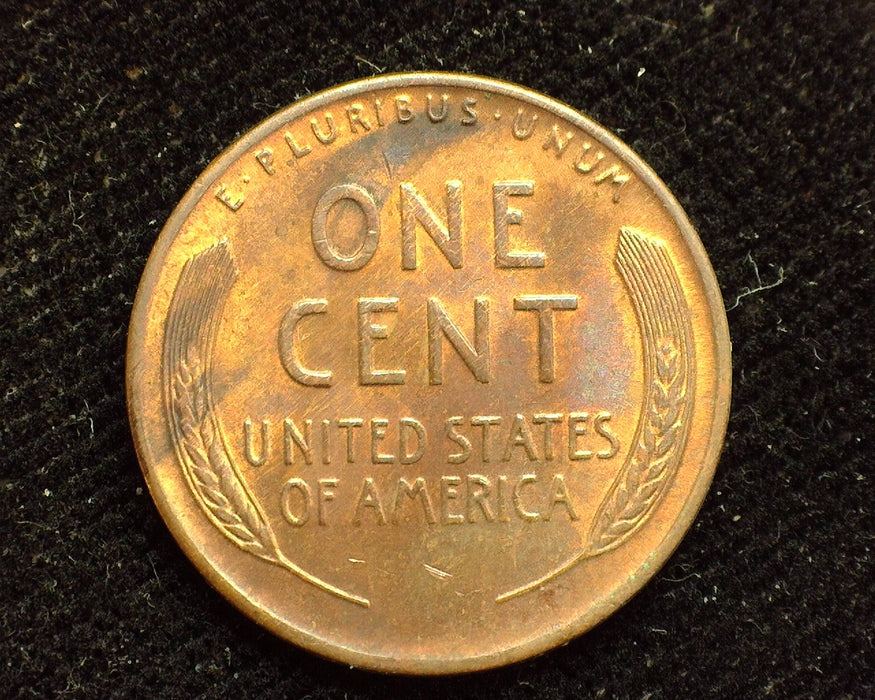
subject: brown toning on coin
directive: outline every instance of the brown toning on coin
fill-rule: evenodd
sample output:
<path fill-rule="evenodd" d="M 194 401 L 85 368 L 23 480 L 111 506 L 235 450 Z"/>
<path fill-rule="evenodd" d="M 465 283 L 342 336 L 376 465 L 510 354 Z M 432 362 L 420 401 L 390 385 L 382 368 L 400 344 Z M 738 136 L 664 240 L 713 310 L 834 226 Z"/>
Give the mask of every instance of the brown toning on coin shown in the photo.
<path fill-rule="evenodd" d="M 298 645 L 350 665 L 403 673 L 455 673 L 492 667 L 540 653 L 592 627 L 629 599 L 667 559 L 689 526 L 706 493 L 722 444 L 730 398 L 730 345 L 721 297 L 701 242 L 668 189 L 634 153 L 591 120 L 544 96 L 494 80 L 447 73 L 386 76 L 334 88 L 294 104 L 253 128 L 210 165 L 179 204 L 158 239 L 138 290 L 129 337 L 127 376 L 129 412 L 139 459 L 157 507 L 183 549 L 212 585 L 257 622 Z"/>

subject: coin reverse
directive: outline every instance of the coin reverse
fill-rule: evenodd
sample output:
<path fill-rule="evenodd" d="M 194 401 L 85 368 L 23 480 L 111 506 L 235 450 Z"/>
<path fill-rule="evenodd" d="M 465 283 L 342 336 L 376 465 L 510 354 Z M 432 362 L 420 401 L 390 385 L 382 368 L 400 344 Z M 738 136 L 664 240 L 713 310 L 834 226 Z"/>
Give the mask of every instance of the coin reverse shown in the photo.
<path fill-rule="evenodd" d="M 703 246 L 675 198 L 638 156 L 594 121 L 549 98 L 508 83 L 464 75 L 422 73 L 379 77 L 333 88 L 293 104 L 247 132 L 204 171 L 170 216 L 149 259 L 133 307 L 127 357 L 128 407 L 137 454 L 154 501 L 178 543 L 212 585 L 251 618 L 294 644 L 347 664 L 388 672 L 442 674 L 489 668 L 535 655 L 585 632 L 627 601 L 664 563 L 689 527 L 712 479 L 725 431 L 730 397 L 730 347 L 723 303 Z"/>

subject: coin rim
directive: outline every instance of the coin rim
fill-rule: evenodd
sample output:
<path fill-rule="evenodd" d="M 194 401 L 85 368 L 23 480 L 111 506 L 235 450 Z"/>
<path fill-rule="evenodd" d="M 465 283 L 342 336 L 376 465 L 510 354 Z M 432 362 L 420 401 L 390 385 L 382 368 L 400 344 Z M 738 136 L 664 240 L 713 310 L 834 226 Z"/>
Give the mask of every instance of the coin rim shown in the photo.
<path fill-rule="evenodd" d="M 668 560 L 690 528 L 710 486 L 722 446 L 728 420 L 731 397 L 731 347 L 726 315 L 717 280 L 700 238 L 670 190 L 640 156 L 597 122 L 554 98 L 508 82 L 476 75 L 436 72 L 392 74 L 352 81 L 315 93 L 269 116 L 225 148 L 203 171 L 176 206 L 161 231 L 150 254 L 135 297 L 129 327 L 125 374 L 128 415 L 138 460 L 153 501 L 177 543 L 211 585 L 248 616 L 282 638 L 329 659 L 378 671 L 411 674 L 447 674 L 477 671 L 515 662 L 544 652 L 570 640 L 598 624 L 633 598 Z M 701 278 L 713 328 L 715 386 L 713 416 L 703 464 L 675 521 L 645 564 L 625 574 L 625 581 L 613 590 L 610 601 L 543 634 L 487 654 L 449 659 L 394 658 L 363 652 L 306 632 L 252 601 L 207 560 L 176 516 L 176 510 L 149 474 L 156 463 L 149 454 L 146 432 L 138 416 L 138 406 L 149 400 L 138 381 L 138 369 L 151 353 L 144 352 L 148 309 L 166 258 L 183 223 L 216 180 L 254 145 L 285 124 L 328 103 L 376 90 L 422 86 L 463 88 L 508 96 L 539 107 L 577 126 L 618 156 L 659 199 L 680 231 Z"/>

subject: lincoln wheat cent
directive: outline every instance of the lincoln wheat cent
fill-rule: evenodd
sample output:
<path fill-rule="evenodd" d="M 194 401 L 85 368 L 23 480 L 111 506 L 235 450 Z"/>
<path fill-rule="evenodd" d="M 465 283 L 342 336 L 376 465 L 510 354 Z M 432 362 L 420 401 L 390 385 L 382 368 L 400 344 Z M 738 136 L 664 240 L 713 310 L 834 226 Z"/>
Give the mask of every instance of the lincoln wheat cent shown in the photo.
<path fill-rule="evenodd" d="M 547 98 L 506 83 L 460 75 L 412 74 L 365 80 L 317 94 L 274 115 L 241 138 L 206 169 L 170 217 L 149 260 L 132 314 L 127 367 L 129 413 L 140 461 L 156 504 L 176 539 L 213 586 L 262 625 L 305 648 L 359 667 L 406 673 L 453 673 L 492 667 L 542 652 L 590 628 L 626 601 L 665 561 L 689 526 L 708 488 L 722 442 L 729 406 L 730 356 L 725 314 L 710 265 L 694 230 L 667 189 L 636 155 L 594 122 Z"/>

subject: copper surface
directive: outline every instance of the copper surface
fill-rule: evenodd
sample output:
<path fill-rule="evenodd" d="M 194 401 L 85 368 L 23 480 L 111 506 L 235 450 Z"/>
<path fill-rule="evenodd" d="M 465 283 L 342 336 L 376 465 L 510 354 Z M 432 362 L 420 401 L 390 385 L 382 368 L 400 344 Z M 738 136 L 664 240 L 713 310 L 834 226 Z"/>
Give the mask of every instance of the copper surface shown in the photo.
<path fill-rule="evenodd" d="M 606 617 L 645 584 L 675 549 L 704 498 L 720 451 L 730 397 L 730 346 L 722 302 L 703 247 L 677 202 L 650 169 L 614 136 L 566 106 L 508 83 L 450 74 L 411 74 L 364 80 L 320 93 L 279 112 L 242 137 L 207 168 L 172 214 L 152 252 L 135 302 L 128 346 L 128 405 L 136 447 L 153 499 L 176 539 L 212 585 L 252 618 L 295 644 L 352 665 L 393 672 L 452 674 L 520 660 L 571 639 Z"/>

